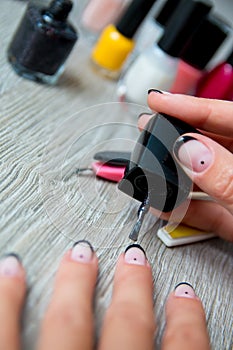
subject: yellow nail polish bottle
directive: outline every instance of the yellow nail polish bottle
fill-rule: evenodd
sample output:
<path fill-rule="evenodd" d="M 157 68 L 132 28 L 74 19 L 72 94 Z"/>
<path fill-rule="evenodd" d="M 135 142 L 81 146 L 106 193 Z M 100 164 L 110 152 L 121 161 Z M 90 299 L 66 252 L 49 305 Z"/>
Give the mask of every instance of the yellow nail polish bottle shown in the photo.
<path fill-rule="evenodd" d="M 110 24 L 103 30 L 97 42 L 92 51 L 91 57 L 93 62 L 100 72 L 104 74 L 106 77 L 117 78 L 124 63 L 128 55 L 130 54 L 134 47 L 134 42 L 133 37 L 143 20 L 150 10 L 152 6 L 157 0 L 133 0 L 132 2 L 116 25 Z"/>

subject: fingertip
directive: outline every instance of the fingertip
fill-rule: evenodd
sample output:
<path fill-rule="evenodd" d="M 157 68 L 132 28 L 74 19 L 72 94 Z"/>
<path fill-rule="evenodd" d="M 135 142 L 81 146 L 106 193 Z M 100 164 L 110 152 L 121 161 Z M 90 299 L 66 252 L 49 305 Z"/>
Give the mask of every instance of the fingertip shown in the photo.
<path fill-rule="evenodd" d="M 1 257 L 0 262 L 0 277 L 5 278 L 10 278 L 25 279 L 26 275 L 25 270 L 22 264 L 22 260 L 19 256 L 19 255 L 13 252 L 10 252 Z"/>
<path fill-rule="evenodd" d="M 194 291 L 193 287 L 188 282 L 182 282 L 177 285 L 174 291 L 169 294 L 166 304 L 166 326 L 162 343 L 163 343 L 162 349 L 202 349 L 209 350 L 210 348 L 209 337 L 207 329 L 205 313 L 202 303 Z"/>
<path fill-rule="evenodd" d="M 157 99 L 157 98 L 159 99 L 165 97 L 163 96 L 174 95 L 170 93 L 170 92 L 162 90 L 154 89 L 149 89 L 148 92 L 148 101 L 152 101 Z"/>
<path fill-rule="evenodd" d="M 141 132 L 145 127 L 146 125 L 153 116 L 155 114 L 143 113 L 139 115 L 138 118 L 138 127 Z"/>
<path fill-rule="evenodd" d="M 190 283 L 186 282 L 181 282 L 175 286 L 174 290 L 170 292 L 166 302 L 166 312 L 168 319 L 178 319 L 177 313 L 184 319 L 188 320 L 189 319 L 195 318 L 195 314 L 196 315 L 204 320 L 205 320 L 205 314 L 202 302 L 196 293 L 193 287 Z"/>
<path fill-rule="evenodd" d="M 80 240 L 76 242 L 75 242 L 71 248 L 67 251 L 63 257 L 62 261 L 66 262 L 86 264 L 98 264 L 98 258 L 94 249 L 92 245 L 89 241 L 85 240 Z"/>
<path fill-rule="evenodd" d="M 194 289 L 190 283 L 186 282 L 181 282 L 175 286 L 174 295 L 176 297 L 180 297 L 192 299 L 196 299 L 197 297 L 195 292 Z"/>

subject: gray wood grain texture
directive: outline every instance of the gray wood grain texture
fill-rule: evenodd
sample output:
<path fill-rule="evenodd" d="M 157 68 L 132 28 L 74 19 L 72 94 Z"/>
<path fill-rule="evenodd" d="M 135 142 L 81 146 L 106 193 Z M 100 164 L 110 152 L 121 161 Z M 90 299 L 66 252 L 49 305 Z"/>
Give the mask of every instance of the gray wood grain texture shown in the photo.
<path fill-rule="evenodd" d="M 25 8 L 25 3 L 19 1 L 1 0 L 0 5 L 1 42 L 0 63 L 0 254 L 12 251 L 19 253 L 27 271 L 29 290 L 23 318 L 23 349 L 32 350 L 35 344 L 43 314 L 50 299 L 54 277 L 60 260 L 65 251 L 72 246 L 74 241 L 83 238 L 88 239 L 96 249 L 100 262 L 95 308 L 97 338 L 106 309 L 110 302 L 114 269 L 117 258 L 129 243 L 128 235 L 136 215 L 138 204 L 118 191 L 115 185 L 97 179 L 91 174 L 73 175 L 77 167 L 89 165 L 94 151 L 106 149 L 132 149 L 138 134 L 136 126 L 137 115 L 147 108 L 142 106 L 123 107 L 117 103 L 116 90 L 116 83 L 102 78 L 92 71 L 89 58 L 90 48 L 83 33 L 67 63 L 65 71 L 57 86 L 50 87 L 25 80 L 17 76 L 6 61 L 6 49 L 10 39 Z M 158 319 L 158 331 L 155 338 L 155 347 L 159 348 L 164 327 L 164 306 L 167 295 L 178 282 L 187 281 L 194 286 L 205 307 L 212 346 L 216 350 L 232 348 L 233 300 L 233 280 L 232 275 L 233 263 L 232 244 L 216 238 L 205 242 L 169 249 L 156 237 L 156 231 L 161 223 L 149 215 L 141 236 L 140 242 L 147 252 L 147 256 L 153 267 L 155 311 Z"/>

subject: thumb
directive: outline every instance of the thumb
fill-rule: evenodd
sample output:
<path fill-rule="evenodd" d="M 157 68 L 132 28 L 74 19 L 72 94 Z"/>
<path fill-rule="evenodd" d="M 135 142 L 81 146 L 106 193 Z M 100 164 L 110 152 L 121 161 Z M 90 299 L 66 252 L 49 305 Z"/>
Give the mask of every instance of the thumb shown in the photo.
<path fill-rule="evenodd" d="M 209 138 L 203 135 L 189 133 L 191 134 L 186 134 L 178 138 L 174 146 L 174 153 L 180 164 L 196 185 L 213 198 L 220 204 L 233 214 L 233 154 L 216 142 Z"/>

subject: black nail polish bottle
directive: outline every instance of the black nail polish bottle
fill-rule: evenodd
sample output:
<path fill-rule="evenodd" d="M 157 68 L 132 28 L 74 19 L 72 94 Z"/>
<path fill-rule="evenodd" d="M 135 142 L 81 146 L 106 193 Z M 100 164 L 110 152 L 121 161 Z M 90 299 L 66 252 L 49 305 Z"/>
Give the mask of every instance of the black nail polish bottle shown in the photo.
<path fill-rule="evenodd" d="M 131 155 L 131 159 L 126 168 L 124 177 L 118 185 L 119 189 L 134 198 L 143 203 L 147 197 L 149 201 L 149 205 L 163 212 L 169 212 L 182 203 L 186 199 L 190 192 L 192 186 L 192 182 L 180 166 L 173 155 L 173 146 L 176 140 L 179 136 L 189 132 L 199 133 L 196 129 L 182 121 L 164 114 L 157 114 L 150 120 L 145 129 L 141 134 Z"/>
<path fill-rule="evenodd" d="M 53 0 L 48 8 L 42 8 L 34 4 L 29 4 L 18 28 L 9 46 L 7 54 L 9 61 L 17 73 L 25 78 L 44 83 L 55 84 L 63 71 L 63 66 L 73 47 L 78 37 L 76 31 L 72 25 L 68 22 L 67 18 L 72 8 L 73 3 L 69 0 Z"/>

